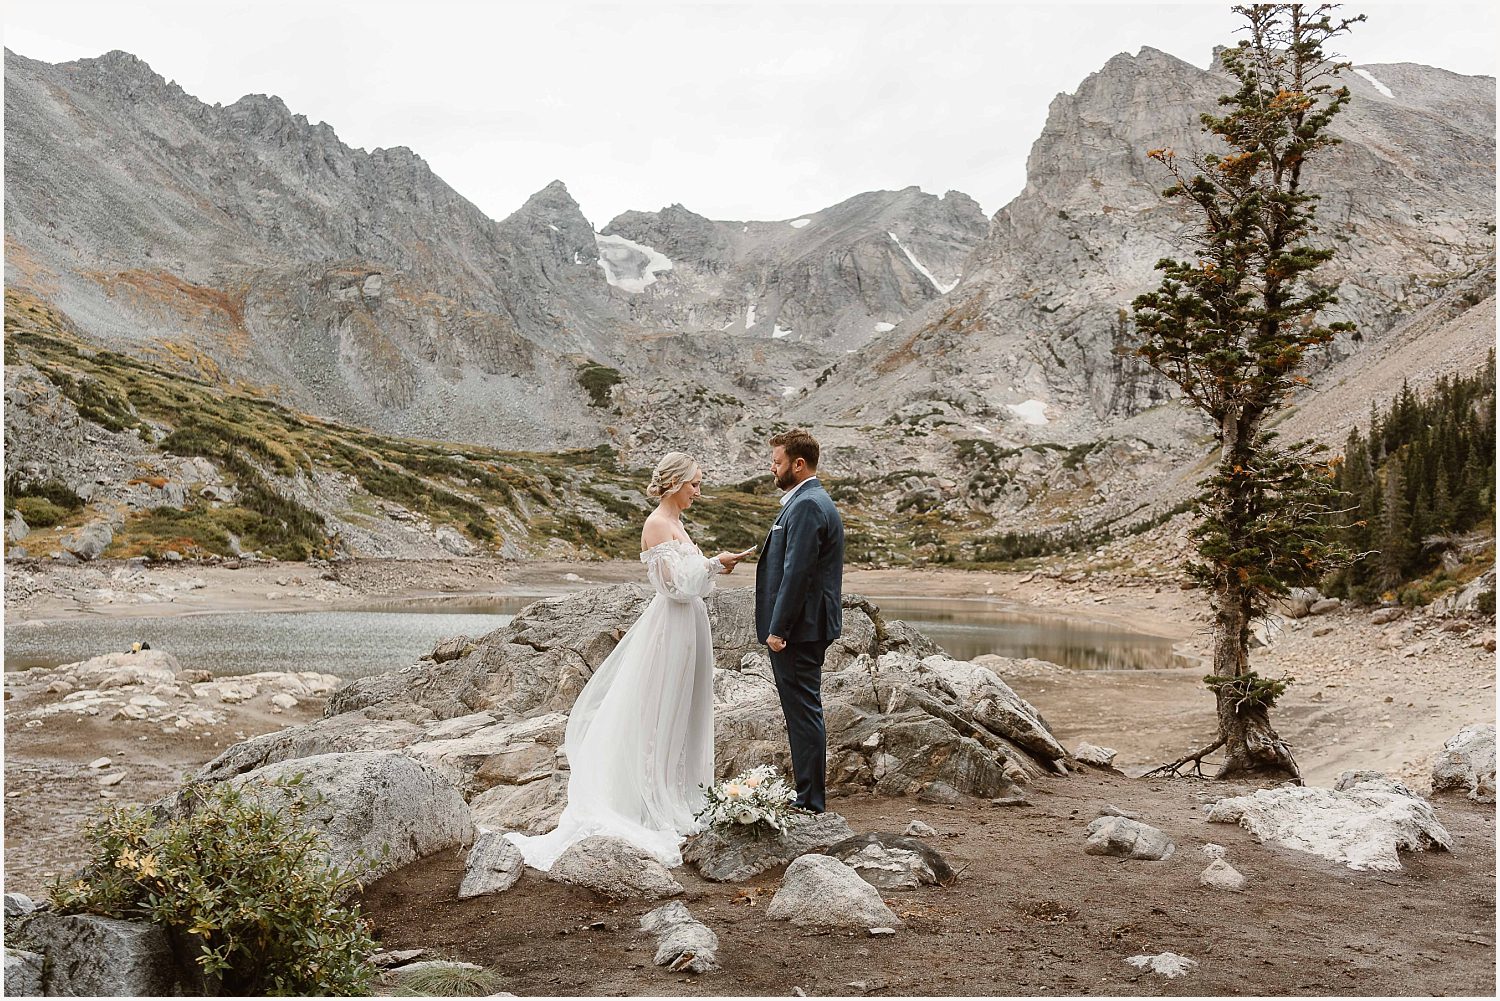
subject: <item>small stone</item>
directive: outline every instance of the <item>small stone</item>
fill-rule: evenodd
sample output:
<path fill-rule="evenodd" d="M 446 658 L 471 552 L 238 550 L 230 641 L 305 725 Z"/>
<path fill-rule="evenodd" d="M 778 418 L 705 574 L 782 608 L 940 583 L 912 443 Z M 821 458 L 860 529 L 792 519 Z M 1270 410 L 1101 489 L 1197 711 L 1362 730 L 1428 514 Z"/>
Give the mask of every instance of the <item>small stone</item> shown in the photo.
<path fill-rule="evenodd" d="M 294 696 L 284 693 L 276 693 L 270 696 L 270 701 L 272 705 L 283 710 L 292 708 L 298 705 L 298 701 Z"/>
<path fill-rule="evenodd" d="M 1236 892 L 1241 891 L 1245 886 L 1246 878 L 1221 858 L 1217 858 L 1201 873 L 1199 882 L 1202 886 Z"/>
<path fill-rule="evenodd" d="M 935 828 L 920 820 L 912 820 L 908 825 L 904 832 L 907 836 L 918 837 L 929 837 L 936 836 L 938 832 Z"/>
<path fill-rule="evenodd" d="M 39 719 L 34 719 L 26 722 L 23 728 L 30 729 L 38 728 L 43 725 L 43 721 Z"/>
<path fill-rule="evenodd" d="M 1225 858 L 1226 854 L 1226 850 L 1223 846 L 1213 843 L 1207 843 L 1200 848 L 1201 853 L 1211 859 L 1216 860 Z"/>
<path fill-rule="evenodd" d="M 1140 820 L 1140 815 L 1136 812 L 1122 809 L 1107 803 L 1099 808 L 1097 816 L 1110 816 L 1121 817 L 1132 820 Z"/>
<path fill-rule="evenodd" d="M 1074 752 L 1075 759 L 1084 764 L 1102 768 L 1110 768 L 1118 752 L 1114 749 L 1105 747 L 1097 746 L 1087 742 L 1080 742 Z"/>
<path fill-rule="evenodd" d="M 100 757 L 89 763 L 87 767 L 91 769 L 101 769 L 112 764 L 112 760 L 108 757 Z"/>
<path fill-rule="evenodd" d="M 868 934 L 872 937 L 879 937 L 895 935 L 896 929 L 888 927 L 873 927 L 868 929 Z"/>
<path fill-rule="evenodd" d="M 1325 625 L 1314 628 L 1312 632 L 1312 637 L 1320 637 L 1328 635 L 1334 632 L 1334 627 Z"/>
<path fill-rule="evenodd" d="M 103 776 L 98 780 L 100 786 L 108 787 L 116 785 L 123 781 L 126 773 L 122 772 L 115 772 L 110 774 Z"/>
<path fill-rule="evenodd" d="M 519 850 L 499 832 L 487 830 L 479 835 L 467 856 L 464 875 L 458 893 L 459 900 L 479 895 L 499 893 L 510 888 L 520 879 L 524 865 L 524 860 Z"/>
<path fill-rule="evenodd" d="M 1379 609 L 1372 613 L 1369 620 L 1373 625 L 1381 625 L 1389 623 L 1401 618 L 1405 615 L 1405 609 L 1400 607 L 1390 607 Z"/>
<path fill-rule="evenodd" d="M 1107 816 L 1095 819 L 1089 826 L 1085 852 L 1092 855 L 1104 855 L 1154 861 L 1169 859 L 1175 850 L 1175 844 L 1166 833 L 1149 825 L 1121 817 Z"/>

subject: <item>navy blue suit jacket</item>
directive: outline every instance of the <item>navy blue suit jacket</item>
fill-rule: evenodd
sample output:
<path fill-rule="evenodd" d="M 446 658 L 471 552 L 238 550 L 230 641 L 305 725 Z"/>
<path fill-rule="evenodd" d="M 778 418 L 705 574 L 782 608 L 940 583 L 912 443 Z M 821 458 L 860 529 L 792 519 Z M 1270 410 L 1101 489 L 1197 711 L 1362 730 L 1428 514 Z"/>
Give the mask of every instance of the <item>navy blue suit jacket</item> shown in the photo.
<path fill-rule="evenodd" d="M 842 634 L 841 596 L 844 534 L 842 521 L 829 495 L 814 476 L 803 483 L 781 511 L 765 541 L 756 568 L 756 628 L 761 644 L 774 634 L 789 642 L 831 641 Z"/>

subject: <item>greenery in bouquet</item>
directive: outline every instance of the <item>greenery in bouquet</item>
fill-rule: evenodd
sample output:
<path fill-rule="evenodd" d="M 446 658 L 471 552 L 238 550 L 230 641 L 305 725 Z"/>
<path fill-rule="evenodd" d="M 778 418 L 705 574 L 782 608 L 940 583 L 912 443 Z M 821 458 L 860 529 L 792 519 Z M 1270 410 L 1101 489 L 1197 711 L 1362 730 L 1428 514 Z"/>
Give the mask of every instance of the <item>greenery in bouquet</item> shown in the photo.
<path fill-rule="evenodd" d="M 695 816 L 711 827 L 730 828 L 745 826 L 758 835 L 768 829 L 780 832 L 786 831 L 791 821 L 791 805 L 797 794 L 773 765 L 761 765 L 711 787 L 705 787 L 706 803 Z"/>

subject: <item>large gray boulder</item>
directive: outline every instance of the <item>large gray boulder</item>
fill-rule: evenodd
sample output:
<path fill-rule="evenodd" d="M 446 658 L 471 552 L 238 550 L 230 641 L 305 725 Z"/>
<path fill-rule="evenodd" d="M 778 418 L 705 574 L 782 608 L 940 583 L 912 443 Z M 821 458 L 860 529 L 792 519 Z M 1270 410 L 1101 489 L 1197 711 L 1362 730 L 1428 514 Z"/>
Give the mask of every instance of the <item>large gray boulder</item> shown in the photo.
<path fill-rule="evenodd" d="M 1434 793 L 1449 792 L 1464 792 L 1472 800 L 1483 803 L 1495 803 L 1496 731 L 1494 724 L 1469 724 L 1445 742 L 1443 749 L 1433 764 L 1431 781 Z"/>
<path fill-rule="evenodd" d="M 592 836 L 572 845 L 559 856 L 548 872 L 548 878 L 558 882 L 584 887 L 612 900 L 657 900 L 683 893 L 683 888 L 660 862 L 651 855 L 619 838 L 600 836 Z"/>
<path fill-rule="evenodd" d="M 182 993 L 182 978 L 167 934 L 160 926 L 86 914 L 61 915 L 42 910 L 24 920 L 19 929 L 22 936 L 47 958 L 41 984 L 47 996 L 162 996 Z"/>
<path fill-rule="evenodd" d="M 796 817 L 785 832 L 759 832 L 740 824 L 732 827 L 715 826 L 691 837 L 683 850 L 684 861 L 695 868 L 705 879 L 717 882 L 739 882 L 852 837 L 854 833 L 842 816 L 830 811 L 813 817 Z"/>
<path fill-rule="evenodd" d="M 850 867 L 828 855 L 810 854 L 796 859 L 788 866 L 781 885 L 767 909 L 767 916 L 773 919 L 790 921 L 794 924 L 862 928 L 882 927 L 893 928 L 902 926 L 902 922 L 884 902 L 875 888 Z"/>
<path fill-rule="evenodd" d="M 720 943 L 715 933 L 693 917 L 681 901 L 672 901 L 642 916 L 640 929 L 658 936 L 658 944 L 654 959 L 655 965 L 668 967 L 672 972 L 708 973 L 718 969 L 717 954 Z"/>
<path fill-rule="evenodd" d="M 475 833 L 469 810 L 461 795 L 436 771 L 398 752 L 377 751 L 325 754 L 270 764 L 230 780 L 233 784 L 274 805 L 284 797 L 301 793 L 310 801 L 302 820 L 317 835 L 329 862 L 353 874 L 366 883 L 438 851 L 471 842 Z M 270 783 L 296 779 L 294 788 L 284 791 Z"/>
<path fill-rule="evenodd" d="M 1164 831 L 1143 823 L 1119 816 L 1102 816 L 1090 822 L 1085 849 L 1086 854 L 1111 856 L 1142 860 L 1161 861 L 1170 858 L 1175 850 L 1175 844 Z"/>
<path fill-rule="evenodd" d="M 511 888 L 520 878 L 524 867 L 524 860 L 518 848 L 505 839 L 502 831 L 486 830 L 477 837 L 466 858 L 465 870 L 458 892 L 459 900 L 475 896 L 499 893 Z"/>
<path fill-rule="evenodd" d="M 69 534 L 61 539 L 61 546 L 67 552 L 82 560 L 93 560 L 100 556 L 113 540 L 114 529 L 108 522 L 100 520 L 89 523 Z"/>
<path fill-rule="evenodd" d="M 4 992 L 5 996 L 42 996 L 44 959 L 41 953 L 5 947 Z"/>

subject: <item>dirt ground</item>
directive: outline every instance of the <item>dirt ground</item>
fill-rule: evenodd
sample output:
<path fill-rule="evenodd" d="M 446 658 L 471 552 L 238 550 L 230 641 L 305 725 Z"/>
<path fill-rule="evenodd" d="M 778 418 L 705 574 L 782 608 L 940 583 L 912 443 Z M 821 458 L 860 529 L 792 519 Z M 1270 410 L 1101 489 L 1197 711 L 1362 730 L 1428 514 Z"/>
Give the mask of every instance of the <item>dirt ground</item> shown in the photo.
<path fill-rule="evenodd" d="M 685 868 L 676 871 L 690 911 L 719 935 L 721 972 L 702 976 L 673 974 L 652 964 L 655 938 L 639 930 L 639 918 L 657 903 L 614 904 L 528 869 L 514 888 L 499 896 L 456 899 L 464 861 L 458 850 L 431 857 L 367 887 L 362 902 L 385 948 L 428 948 L 429 955 L 484 964 L 503 977 L 503 989 L 521 995 L 791 995 L 797 986 L 810 995 L 1494 995 L 1495 809 L 1446 798 L 1437 809 L 1455 841 L 1455 851 L 1404 855 L 1405 873 L 1356 872 L 1309 855 L 1262 845 L 1236 826 L 1205 822 L 1200 804 L 1234 789 L 1192 780 L 1149 782 L 1092 771 L 1033 786 L 1030 806 L 936 806 L 905 799 L 837 798 L 828 804 L 860 832 L 901 832 L 911 819 L 922 819 L 941 832 L 932 842 L 960 873 L 956 885 L 884 894 L 907 927 L 891 938 L 799 927 L 765 917 L 782 871 L 770 870 L 744 885 L 709 883 Z M 1165 862 L 1126 861 L 1083 854 L 1085 827 L 1105 802 L 1133 810 L 1174 837 L 1179 850 Z M 1250 879 L 1243 893 L 1200 888 L 1197 877 L 1209 861 L 1199 850 L 1209 841 L 1226 847 L 1228 861 Z M 1171 981 L 1127 964 L 1127 957 L 1167 951 L 1196 959 L 1197 968 Z"/>

